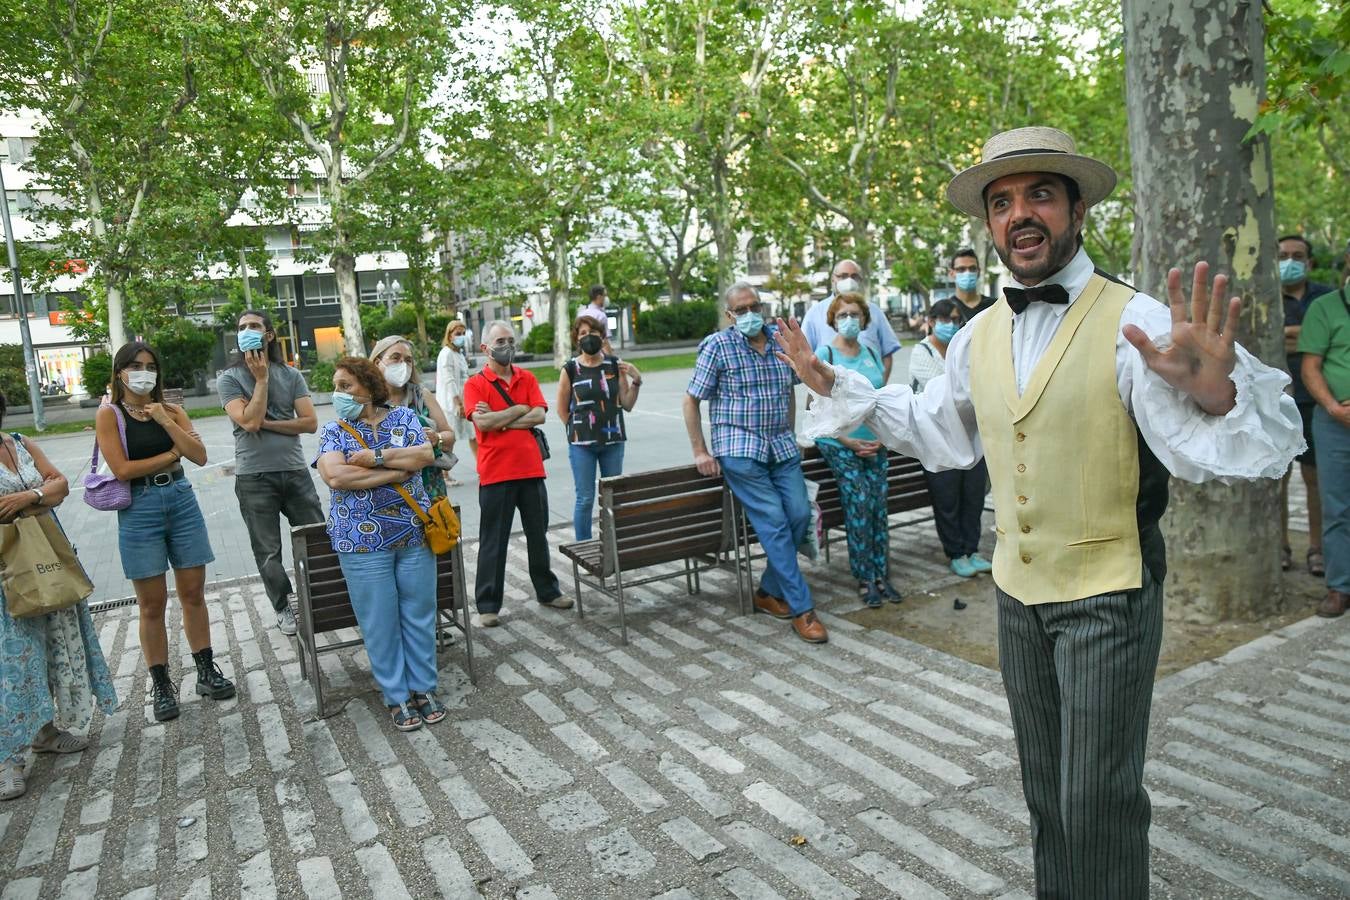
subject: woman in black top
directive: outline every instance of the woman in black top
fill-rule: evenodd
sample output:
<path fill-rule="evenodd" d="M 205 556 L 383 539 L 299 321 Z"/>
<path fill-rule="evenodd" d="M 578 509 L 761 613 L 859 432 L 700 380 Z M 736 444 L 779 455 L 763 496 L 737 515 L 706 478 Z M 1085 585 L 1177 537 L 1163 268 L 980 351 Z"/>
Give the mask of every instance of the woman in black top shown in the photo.
<path fill-rule="evenodd" d="M 209 618 L 204 601 L 205 566 L 214 559 L 200 509 L 180 461 L 185 457 L 200 466 L 206 463 L 206 449 L 182 407 L 164 403 L 157 353 L 144 342 L 132 342 L 120 348 L 114 357 L 111 402 L 99 408 L 95 421 L 99 450 L 115 478 L 130 483 L 131 505 L 118 511 L 119 547 L 125 575 L 133 584 L 140 611 L 140 643 L 153 681 L 153 707 L 156 720 L 174 719 L 178 714 L 175 684 L 167 670 L 168 646 L 165 616 L 167 601 L 166 571 L 172 566 L 183 616 L 183 628 L 197 668 L 196 693 L 221 700 L 233 696 L 236 690 L 213 659 Z"/>
<path fill-rule="evenodd" d="M 642 381 L 640 374 L 632 364 L 602 354 L 605 325 L 583 313 L 574 323 L 571 330 L 572 344 L 581 352 L 561 370 L 556 410 L 567 428 L 570 461 L 575 483 L 574 529 L 576 541 L 590 540 L 592 535 L 591 518 L 595 495 L 597 466 L 602 478 L 621 474 L 625 436 L 623 413 L 634 408 Z"/>

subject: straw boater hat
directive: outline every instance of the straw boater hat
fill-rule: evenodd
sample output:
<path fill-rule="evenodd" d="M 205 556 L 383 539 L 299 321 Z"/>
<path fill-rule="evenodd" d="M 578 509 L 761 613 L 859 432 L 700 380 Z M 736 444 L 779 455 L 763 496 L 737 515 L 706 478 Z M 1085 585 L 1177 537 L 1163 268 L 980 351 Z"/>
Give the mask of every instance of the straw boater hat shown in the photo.
<path fill-rule="evenodd" d="M 1108 197 L 1118 180 L 1114 169 L 1099 161 L 1076 153 L 1075 141 L 1065 132 L 1050 127 L 1032 126 L 1002 132 L 989 139 L 983 147 L 981 162 L 957 174 L 948 185 L 947 196 L 951 203 L 964 213 L 982 219 L 987 219 L 983 192 L 990 183 L 1007 175 L 1030 172 L 1050 172 L 1074 179 L 1088 208 Z"/>

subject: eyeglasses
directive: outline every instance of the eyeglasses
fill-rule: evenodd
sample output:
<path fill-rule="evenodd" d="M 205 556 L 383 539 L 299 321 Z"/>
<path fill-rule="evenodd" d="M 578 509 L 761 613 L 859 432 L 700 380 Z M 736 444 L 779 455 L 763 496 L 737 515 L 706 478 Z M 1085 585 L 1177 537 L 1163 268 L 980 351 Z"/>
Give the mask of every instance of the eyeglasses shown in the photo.
<path fill-rule="evenodd" d="M 833 277 L 837 280 L 847 279 L 845 278 L 858 279 L 861 277 L 861 273 L 858 271 L 853 271 L 849 272 L 836 272 Z"/>
<path fill-rule="evenodd" d="M 747 313 L 758 312 L 762 309 L 762 305 L 760 301 L 737 308 L 728 308 L 729 314 L 734 317 L 738 317 Z"/>
<path fill-rule="evenodd" d="M 836 321 L 847 319 L 854 320 L 860 320 L 861 318 L 860 314 L 853 312 L 839 312 L 835 317 Z"/>

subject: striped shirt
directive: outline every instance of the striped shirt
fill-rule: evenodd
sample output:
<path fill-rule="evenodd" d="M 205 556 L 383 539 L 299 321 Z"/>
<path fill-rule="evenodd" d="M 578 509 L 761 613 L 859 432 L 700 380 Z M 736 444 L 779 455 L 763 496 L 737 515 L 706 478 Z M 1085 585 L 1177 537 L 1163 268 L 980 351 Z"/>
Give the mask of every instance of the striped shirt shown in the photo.
<path fill-rule="evenodd" d="M 696 399 L 710 403 L 711 453 L 714 457 L 743 457 L 767 464 L 775 464 L 799 457 L 799 451 L 791 425 L 790 410 L 795 400 L 792 388 L 798 381 L 789 366 L 774 355 L 772 337 L 763 354 L 754 350 L 747 339 L 732 326 L 709 336 L 701 342 L 695 368 L 686 392 Z"/>

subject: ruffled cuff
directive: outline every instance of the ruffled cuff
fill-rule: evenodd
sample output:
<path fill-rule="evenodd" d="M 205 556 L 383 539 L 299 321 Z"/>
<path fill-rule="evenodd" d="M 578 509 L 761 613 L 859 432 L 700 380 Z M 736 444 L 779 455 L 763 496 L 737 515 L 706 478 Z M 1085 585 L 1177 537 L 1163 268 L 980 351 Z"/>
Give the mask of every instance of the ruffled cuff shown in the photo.
<path fill-rule="evenodd" d="M 838 437 L 854 431 L 875 408 L 877 392 L 868 379 L 860 374 L 836 365 L 832 367 L 836 377 L 828 398 L 812 392 L 812 403 L 803 425 L 803 434 L 812 439 Z"/>

